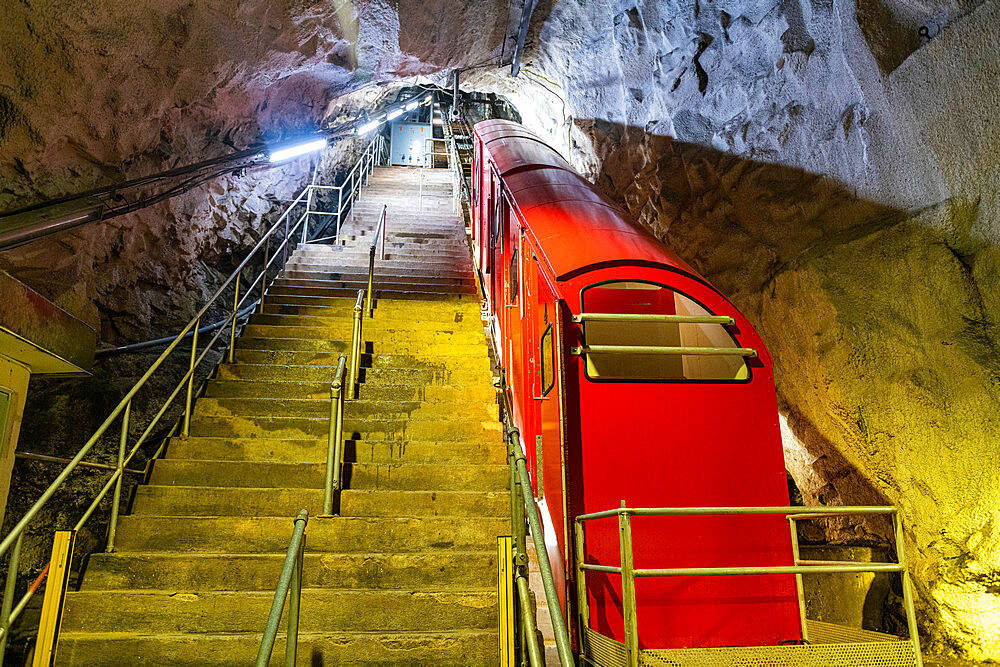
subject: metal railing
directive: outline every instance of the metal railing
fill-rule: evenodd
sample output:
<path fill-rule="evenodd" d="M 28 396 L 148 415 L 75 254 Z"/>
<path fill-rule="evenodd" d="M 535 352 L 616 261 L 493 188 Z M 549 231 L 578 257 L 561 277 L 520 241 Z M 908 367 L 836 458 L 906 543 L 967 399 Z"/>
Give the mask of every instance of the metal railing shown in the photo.
<path fill-rule="evenodd" d="M 524 523 L 526 517 L 535 543 L 535 550 L 546 599 L 547 607 L 555 637 L 560 667 L 573 667 L 574 661 L 568 632 L 561 608 L 550 561 L 545 547 L 541 520 L 535 504 L 518 429 L 512 425 L 510 407 L 504 384 L 501 388 L 504 438 L 507 448 L 510 473 L 511 517 L 514 540 L 514 576 L 520 604 L 521 621 L 523 628 L 522 646 L 526 647 L 531 667 L 544 667 L 544 653 L 538 645 L 535 635 L 534 606 L 530 599 L 527 575 L 527 557 L 526 536 Z"/>
<path fill-rule="evenodd" d="M 313 184 L 309 186 L 307 211 L 309 220 L 316 216 L 333 218 L 334 234 L 312 239 L 313 242 L 333 240 L 338 242 L 345 217 L 349 214 L 351 222 L 354 218 L 355 205 L 361 198 L 362 186 L 367 184 L 374 167 L 385 162 L 388 156 L 386 143 L 383 136 L 377 135 L 367 146 L 340 185 L 319 185 Z M 313 206 L 315 199 L 314 194 L 322 191 L 336 194 L 337 200 L 336 207 L 331 211 L 316 210 Z M 309 221 L 303 228 L 302 243 L 306 242 Z M 322 225 L 323 230 L 330 225 Z"/>
<path fill-rule="evenodd" d="M 621 508 L 576 516 L 574 523 L 576 574 L 581 657 L 585 649 L 583 638 L 590 625 L 589 608 L 587 601 L 586 572 L 618 574 L 622 577 L 622 606 L 628 667 L 636 667 L 640 664 L 635 579 L 645 577 L 732 576 L 795 574 L 802 638 L 809 640 L 802 575 L 810 574 L 897 572 L 901 574 L 905 615 L 918 667 L 921 663 L 911 582 L 905 557 L 902 524 L 897 508 L 889 506 L 779 507 L 627 508 L 623 500 Z M 783 515 L 789 521 L 794 564 L 779 566 L 640 568 L 634 567 L 631 520 L 633 516 L 718 516 L 723 515 Z M 860 563 L 848 561 L 801 560 L 797 534 L 797 521 L 850 515 L 889 515 L 893 517 L 897 563 Z M 616 566 L 587 563 L 584 522 L 611 517 L 618 517 L 621 564 Z"/>
<path fill-rule="evenodd" d="M 302 582 L 303 556 L 305 545 L 305 530 L 308 520 L 308 511 L 302 508 L 294 522 L 294 528 L 261 642 L 255 661 L 255 667 L 265 667 L 269 664 L 274 645 L 281 616 L 288 598 L 287 629 L 285 651 L 285 667 L 294 667 L 297 655 L 299 616 Z"/>
<path fill-rule="evenodd" d="M 333 496 L 340 489 L 342 473 L 343 421 L 346 389 L 344 381 L 345 373 L 346 355 L 341 353 L 330 389 L 331 396 L 330 423 L 326 469 L 324 506 L 323 515 L 328 517 L 333 515 Z"/>
<path fill-rule="evenodd" d="M 66 482 L 73 471 L 86 465 L 83 459 L 120 419 L 117 464 L 114 471 L 72 529 L 77 532 L 84 526 L 108 494 L 114 489 L 105 550 L 113 553 L 121 504 L 122 480 L 129 464 L 141 449 L 156 434 L 161 421 L 183 390 L 185 394 L 183 412 L 151 458 L 158 459 L 169 439 L 179 430 L 184 437 L 189 437 L 192 417 L 192 404 L 196 394 L 195 379 L 199 368 L 220 339 L 229 343 L 226 357 L 230 363 L 234 361 L 237 323 L 241 310 L 255 293 L 260 304 L 287 262 L 289 251 L 300 233 L 303 240 L 308 240 L 307 228 L 309 216 L 318 213 L 309 209 L 313 190 L 330 188 L 309 183 L 289 205 L 235 269 L 182 330 L 178 333 L 26 513 L 0 542 L 0 558 L 9 552 L 4 598 L 0 606 L 0 662 L 4 655 L 10 628 L 37 590 L 44 574 L 15 605 L 13 599 L 24 535 L 32 521 Z M 189 335 L 192 339 L 186 372 L 129 449 L 128 445 L 132 427 L 132 405 L 137 395 Z M 377 136 L 365 149 L 348 176 L 349 204 L 380 158 L 382 138 Z M 233 289 L 232 310 L 199 354 L 199 328 L 202 320 L 230 288 Z M 360 290 L 355 311 L 355 329 L 352 345 L 351 388 L 357 379 L 361 333 L 360 318 L 364 290 Z M 262 269 L 247 285 L 243 278 L 244 272 L 258 260 Z"/>
<path fill-rule="evenodd" d="M 373 316 L 374 299 L 373 292 L 374 272 L 376 253 L 378 253 L 380 261 L 385 259 L 387 216 L 387 205 L 383 205 L 377 225 L 369 249 L 369 265 L 367 289 L 367 300 L 366 311 L 369 318 Z"/>

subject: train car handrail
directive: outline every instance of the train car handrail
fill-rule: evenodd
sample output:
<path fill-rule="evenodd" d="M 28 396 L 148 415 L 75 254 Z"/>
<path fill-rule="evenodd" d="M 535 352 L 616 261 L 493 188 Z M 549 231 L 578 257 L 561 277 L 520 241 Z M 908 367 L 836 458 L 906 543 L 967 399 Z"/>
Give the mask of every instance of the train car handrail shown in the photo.
<path fill-rule="evenodd" d="M 585 571 L 620 575 L 622 579 L 622 601 L 626 651 L 628 667 L 637 667 L 639 663 L 637 608 L 634 579 L 645 577 L 728 576 L 795 574 L 803 640 L 808 640 L 804 592 L 802 574 L 900 573 L 902 581 L 904 610 L 917 667 L 922 665 L 911 582 L 905 556 L 902 524 L 898 509 L 892 506 L 783 507 L 779 506 L 729 507 L 628 508 L 623 500 L 621 508 L 578 515 L 574 520 L 578 602 L 581 638 L 589 626 Z M 794 565 L 770 566 L 651 568 L 635 568 L 631 524 L 632 516 L 706 516 L 711 515 L 746 516 L 783 515 L 789 522 Z M 893 520 L 897 557 L 897 563 L 862 563 L 801 559 L 797 535 L 797 521 L 840 516 L 855 516 L 890 515 Z M 613 566 L 586 562 L 584 522 L 612 518 L 618 518 L 621 565 Z M 581 639 L 581 654 L 585 648 Z"/>
<path fill-rule="evenodd" d="M 710 315 L 706 316 L 694 315 L 660 314 L 630 313 L 582 313 L 571 317 L 574 323 L 581 323 L 589 321 L 608 322 L 657 322 L 703 324 L 717 324 L 725 326 L 733 326 L 735 322 L 734 318 L 727 316 L 718 316 Z"/>
<path fill-rule="evenodd" d="M 612 353 L 642 354 L 722 356 L 739 356 L 753 358 L 758 357 L 758 352 L 752 348 L 728 347 L 667 346 L 619 345 L 585 345 L 572 347 L 570 351 L 573 355 Z"/>

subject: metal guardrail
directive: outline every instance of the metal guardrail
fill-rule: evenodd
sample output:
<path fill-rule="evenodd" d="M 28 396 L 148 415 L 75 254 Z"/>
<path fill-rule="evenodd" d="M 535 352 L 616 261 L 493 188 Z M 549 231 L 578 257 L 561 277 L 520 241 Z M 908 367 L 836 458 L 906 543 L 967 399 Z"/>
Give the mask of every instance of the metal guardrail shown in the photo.
<path fill-rule="evenodd" d="M 286 555 L 283 567 L 255 662 L 255 667 L 266 667 L 270 661 L 281 616 L 288 598 L 287 630 L 285 652 L 285 667 L 294 667 L 296 663 L 302 578 L 303 556 L 305 544 L 305 530 L 308 520 L 308 511 L 302 508 L 294 522 L 294 529 Z"/>
<path fill-rule="evenodd" d="M 376 253 L 378 252 L 380 260 L 385 260 L 387 216 L 387 205 L 383 205 L 377 225 L 369 249 L 369 265 L 367 289 L 367 298 L 366 311 L 369 318 L 373 317 L 374 297 L 373 282 Z"/>
<path fill-rule="evenodd" d="M 635 579 L 643 577 L 724 576 L 794 574 L 796 578 L 801 629 L 804 640 L 809 640 L 802 575 L 811 574 L 896 572 L 901 575 L 906 619 L 918 667 L 921 663 L 911 582 L 906 562 L 901 520 L 897 508 L 888 506 L 780 507 L 627 508 L 622 500 L 622 508 L 580 515 L 574 519 L 576 574 L 579 621 L 582 638 L 590 625 L 585 572 L 589 571 L 622 575 L 622 604 L 628 667 L 636 667 L 640 664 Z M 634 568 L 631 522 L 632 516 L 718 516 L 723 515 L 783 515 L 789 521 L 793 551 L 793 565 L 783 566 L 649 568 Z M 857 563 L 846 561 L 817 561 L 800 559 L 796 521 L 850 515 L 892 515 L 898 563 Z M 600 565 L 586 562 L 584 522 L 617 516 L 619 525 L 620 566 Z M 585 646 L 581 640 L 580 651 L 584 654 Z"/>
<path fill-rule="evenodd" d="M 552 568 L 544 543 L 541 520 L 535 504 L 518 429 L 513 426 L 510 420 L 511 413 L 504 382 L 501 388 L 504 439 L 507 446 L 511 480 L 511 512 L 515 554 L 515 583 L 519 594 L 521 619 L 525 633 L 522 644 L 526 644 L 531 667 L 544 667 L 544 653 L 537 644 L 535 637 L 534 607 L 530 600 L 526 570 L 527 562 L 526 537 L 524 522 L 526 517 L 536 545 L 535 549 L 550 618 L 555 637 L 560 667 L 573 667 L 574 663 L 569 636 L 556 589 Z"/>
<path fill-rule="evenodd" d="M 184 411 L 152 458 L 158 458 L 168 440 L 179 428 L 184 437 L 189 436 L 195 388 L 196 372 L 220 338 L 229 341 L 227 360 L 234 361 L 236 326 L 241 310 L 256 291 L 258 301 L 263 305 L 265 295 L 286 264 L 291 247 L 300 233 L 303 241 L 308 240 L 309 216 L 323 213 L 311 210 L 310 200 L 315 189 L 339 189 L 337 227 L 348 205 L 353 215 L 353 204 L 374 167 L 382 158 L 384 142 L 380 135 L 369 143 L 341 186 L 307 185 L 271 226 L 230 275 L 188 323 L 172 340 L 26 513 L 0 542 L 0 557 L 10 552 L 3 600 L 0 604 L 0 662 L 2 662 L 11 626 L 22 612 L 44 578 L 45 572 L 15 605 L 13 599 L 24 536 L 31 522 L 64 484 L 76 468 L 85 466 L 84 458 L 120 418 L 118 458 L 115 470 L 71 530 L 79 531 L 114 487 L 114 492 L 105 551 L 113 552 L 121 502 L 122 480 L 128 466 L 140 449 L 156 432 L 161 421 L 181 392 L 185 392 Z M 130 448 L 128 444 L 133 423 L 131 419 L 132 401 L 188 335 L 192 338 L 187 371 Z M 199 333 L 201 321 L 231 285 L 234 292 L 231 312 L 199 354 Z M 361 331 L 360 316 L 364 290 L 360 290 L 355 311 L 355 328 L 352 346 L 351 387 L 357 379 Z M 254 260 L 262 260 L 260 272 L 244 287 L 243 274 Z M 348 194 L 346 203 L 343 196 L 345 186 Z M 292 222 L 299 210 L 301 215 Z"/>
<path fill-rule="evenodd" d="M 387 158 L 387 147 L 383 137 L 379 134 L 367 145 L 362 154 L 340 185 L 310 185 L 307 212 L 309 216 L 322 216 L 335 218 L 335 234 L 313 239 L 314 242 L 328 240 L 338 241 L 345 216 L 349 213 L 351 221 L 354 221 L 355 203 L 361 199 L 362 186 L 367 184 L 375 166 L 383 163 Z M 337 192 L 337 205 L 333 211 L 313 210 L 314 194 L 320 191 Z M 303 231 L 303 241 L 304 243 L 307 230 L 304 226 Z"/>

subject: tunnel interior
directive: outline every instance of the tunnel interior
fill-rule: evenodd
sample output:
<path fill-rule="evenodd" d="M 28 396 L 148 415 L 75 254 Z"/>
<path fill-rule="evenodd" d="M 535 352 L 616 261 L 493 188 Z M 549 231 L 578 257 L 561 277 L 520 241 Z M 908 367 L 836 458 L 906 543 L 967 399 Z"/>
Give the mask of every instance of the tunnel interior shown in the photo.
<path fill-rule="evenodd" d="M 239 164 L 151 205 L 0 250 L 0 269 L 93 330 L 99 357 L 87 376 L 32 375 L 16 450 L 61 460 L 71 459 L 164 348 L 107 350 L 175 334 L 192 318 L 308 182 L 342 184 L 374 136 L 393 144 L 394 127 L 424 127 L 437 139 L 454 108 L 469 128 L 490 118 L 518 122 L 540 137 L 600 192 L 718 288 L 755 325 L 773 357 L 781 436 L 790 493 L 795 505 L 895 505 L 901 512 L 926 665 L 993 664 L 1000 659 L 1000 478 L 995 473 L 1000 432 L 1000 125 L 996 111 L 1000 77 L 999 3 L 989 0 L 911 2 L 762 0 L 592 2 L 588 0 L 507 3 L 356 0 L 336 3 L 139 2 L 74 9 L 51 1 L 12 4 L 0 36 L 0 234 L 9 213 L 236 152 L 297 141 L 318 132 L 331 138 L 322 152 L 273 166 Z M 105 482 L 99 469 L 79 471 L 37 520 L 21 553 L 21 588 L 35 580 L 50 555 L 50 527 L 71 525 Z M 802 524 L 801 543 L 895 558 L 892 526 L 882 518 L 852 517 Z M 12 456 L 3 534 L 7 534 L 62 469 L 57 461 Z M 901 586 L 881 575 L 862 581 L 865 629 L 905 635 Z M 182 359 L 135 398 L 134 415 L 148 417 L 188 369 Z M 77 535 L 75 575 L 105 537 L 100 523 Z M 119 436 L 111 429 L 94 448 L 87 461 L 115 466 Z M 12 631 L 12 656 L 32 637 L 40 608 L 31 610 Z M 362 134 L 356 129 L 425 94 L 435 99 Z M 411 141 L 392 165 L 426 166 Z M 229 305 L 210 308 L 201 323 L 224 321 Z M 134 459 L 138 470 L 157 452 L 153 446 Z M 333 210 L 332 195 L 319 194 L 316 205 Z M 136 194 L 121 192 L 111 205 L 128 204 Z M 127 495 L 143 476 L 126 478 Z"/>

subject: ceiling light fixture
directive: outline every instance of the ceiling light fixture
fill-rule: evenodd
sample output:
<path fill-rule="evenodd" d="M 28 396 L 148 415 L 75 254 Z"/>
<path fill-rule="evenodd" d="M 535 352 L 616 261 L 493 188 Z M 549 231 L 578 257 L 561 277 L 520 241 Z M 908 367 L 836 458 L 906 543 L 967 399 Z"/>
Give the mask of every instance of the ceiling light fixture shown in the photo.
<path fill-rule="evenodd" d="M 405 110 L 407 111 L 411 111 L 416 108 L 419 105 L 420 101 L 418 100 L 414 100 L 410 102 L 410 103 L 406 105 Z"/>
<path fill-rule="evenodd" d="M 386 120 L 389 121 L 403 114 L 405 110 L 402 108 L 398 108 L 389 112 L 386 117 Z"/>
<path fill-rule="evenodd" d="M 358 135 L 365 134 L 375 129 L 381 125 L 382 121 L 380 120 L 375 120 L 358 127 L 356 131 Z"/>
<path fill-rule="evenodd" d="M 282 161 L 323 149 L 329 144 L 326 138 L 318 139 L 290 146 L 277 150 L 271 151 L 268 158 L 269 162 L 273 163 Z"/>

